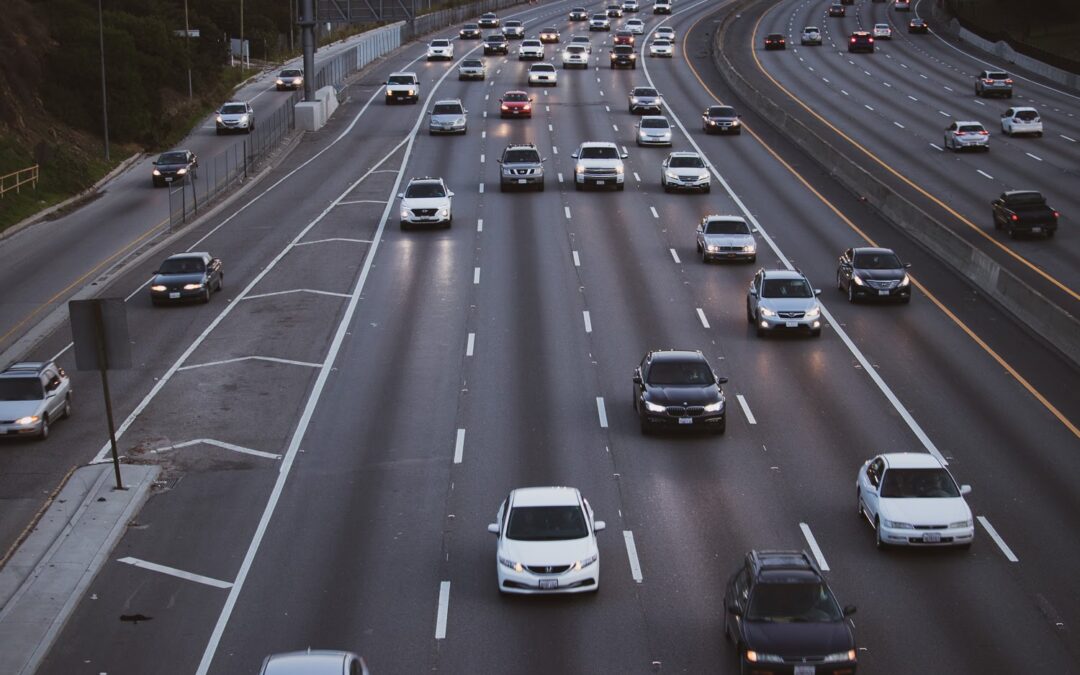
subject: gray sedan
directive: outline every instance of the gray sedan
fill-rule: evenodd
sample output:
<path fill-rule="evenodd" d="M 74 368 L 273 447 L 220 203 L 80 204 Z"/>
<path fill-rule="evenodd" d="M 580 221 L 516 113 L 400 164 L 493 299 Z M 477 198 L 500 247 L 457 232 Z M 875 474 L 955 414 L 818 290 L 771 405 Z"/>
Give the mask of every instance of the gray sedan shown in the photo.
<path fill-rule="evenodd" d="M 467 112 L 460 99 L 439 100 L 434 104 L 433 108 L 429 113 L 429 131 L 432 135 L 442 133 L 467 134 Z"/>
<path fill-rule="evenodd" d="M 743 260 L 752 264 L 756 259 L 756 242 L 752 234 L 752 230 L 743 218 L 736 216 L 709 215 L 703 218 L 697 229 L 697 248 L 702 256 L 702 261 L 706 263 L 712 260 Z"/>
<path fill-rule="evenodd" d="M 639 146 L 646 145 L 672 146 L 672 129 L 669 121 L 663 115 L 650 115 L 642 117 L 640 122 L 636 125 L 638 129 L 636 142 Z"/>

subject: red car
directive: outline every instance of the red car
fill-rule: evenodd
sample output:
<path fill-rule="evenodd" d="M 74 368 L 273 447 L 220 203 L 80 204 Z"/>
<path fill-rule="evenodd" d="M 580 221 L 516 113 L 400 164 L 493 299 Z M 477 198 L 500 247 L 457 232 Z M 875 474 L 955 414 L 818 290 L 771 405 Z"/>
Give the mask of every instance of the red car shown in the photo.
<path fill-rule="evenodd" d="M 499 99 L 500 105 L 500 115 L 502 118 L 515 117 L 524 117 L 531 118 L 532 114 L 532 103 L 533 99 L 527 92 L 516 90 L 506 92 L 503 97 Z"/>
<path fill-rule="evenodd" d="M 628 30 L 620 30 L 615 33 L 613 44 L 616 45 L 635 45 L 635 36 Z"/>
<path fill-rule="evenodd" d="M 764 47 L 766 50 L 777 49 L 786 49 L 786 39 L 781 33 L 767 34 L 764 39 Z"/>

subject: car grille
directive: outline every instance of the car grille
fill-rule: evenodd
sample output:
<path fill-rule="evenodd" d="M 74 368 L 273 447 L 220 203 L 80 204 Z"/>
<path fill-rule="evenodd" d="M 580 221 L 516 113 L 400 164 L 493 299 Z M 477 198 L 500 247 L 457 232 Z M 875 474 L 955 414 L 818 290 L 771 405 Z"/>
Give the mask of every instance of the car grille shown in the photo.
<path fill-rule="evenodd" d="M 867 286 L 874 289 L 885 290 L 893 289 L 899 284 L 899 280 L 888 280 L 884 281 L 872 280 L 864 280 Z"/>
<path fill-rule="evenodd" d="M 805 312 L 801 311 L 782 311 L 778 313 L 778 317 L 785 319 L 800 319 L 804 317 Z"/>
<path fill-rule="evenodd" d="M 668 415 L 674 417 L 694 417 L 704 414 L 704 406 L 668 406 L 666 409 Z"/>
<path fill-rule="evenodd" d="M 536 170 L 529 168 L 523 168 L 521 169 L 508 169 L 507 172 L 509 175 L 520 176 L 525 176 L 532 175 Z"/>
<path fill-rule="evenodd" d="M 613 169 L 601 168 L 586 168 L 584 172 L 585 176 L 601 178 L 614 177 L 617 175 L 617 171 Z"/>
<path fill-rule="evenodd" d="M 922 530 L 934 530 L 947 529 L 948 525 L 916 525 L 913 529 Z"/>
<path fill-rule="evenodd" d="M 743 246 L 722 245 L 717 247 L 709 247 L 714 248 L 720 252 L 724 252 L 735 253 L 743 251 Z"/>
<path fill-rule="evenodd" d="M 421 209 L 413 209 L 413 214 L 418 217 L 429 217 L 434 216 L 436 212 L 436 208 L 425 208 Z"/>
<path fill-rule="evenodd" d="M 536 574 L 561 574 L 567 571 L 571 567 L 568 565 L 555 565 L 551 566 L 525 566 L 529 571 Z"/>

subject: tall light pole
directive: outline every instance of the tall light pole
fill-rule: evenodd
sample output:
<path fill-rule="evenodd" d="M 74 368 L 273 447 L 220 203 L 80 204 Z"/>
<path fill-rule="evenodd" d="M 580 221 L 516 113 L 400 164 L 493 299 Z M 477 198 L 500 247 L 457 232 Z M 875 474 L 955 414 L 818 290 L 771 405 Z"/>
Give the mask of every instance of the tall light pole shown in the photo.
<path fill-rule="evenodd" d="M 242 73 L 246 66 L 245 57 L 246 53 L 244 39 L 244 0 L 241 0 L 240 5 L 240 40 L 241 62 Z"/>
<path fill-rule="evenodd" d="M 98 0 L 99 18 L 99 44 L 101 59 L 102 104 L 103 108 L 104 139 L 105 153 L 105 160 L 110 161 L 109 139 L 107 109 L 107 97 L 105 73 L 105 60 L 103 36 L 103 21 L 101 0 Z"/>
<path fill-rule="evenodd" d="M 191 30 L 190 32 L 188 10 L 188 0 L 184 0 L 185 20 L 185 30 L 187 57 L 189 94 L 189 102 L 193 97 L 192 77 L 191 68 L 190 45 Z"/>

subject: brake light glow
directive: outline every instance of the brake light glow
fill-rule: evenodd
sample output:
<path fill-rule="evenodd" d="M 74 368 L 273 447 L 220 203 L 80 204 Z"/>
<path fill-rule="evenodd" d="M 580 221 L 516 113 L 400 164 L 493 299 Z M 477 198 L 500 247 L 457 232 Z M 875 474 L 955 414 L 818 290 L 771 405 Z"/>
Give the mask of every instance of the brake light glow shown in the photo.
<path fill-rule="evenodd" d="M 981 135 L 989 135 L 989 133 L 987 130 L 983 130 L 978 132 Z"/>
<path fill-rule="evenodd" d="M 1059 212 L 1055 211 L 1054 210 L 1053 215 L 1055 219 L 1059 218 Z"/>
<path fill-rule="evenodd" d="M 1015 214 L 1011 214 L 1010 219 L 1013 221 L 1018 221 L 1019 219 L 1018 215 Z"/>
<path fill-rule="evenodd" d="M 1013 80 L 1011 79 L 1006 79 L 1005 82 L 1007 84 L 1013 84 Z"/>

